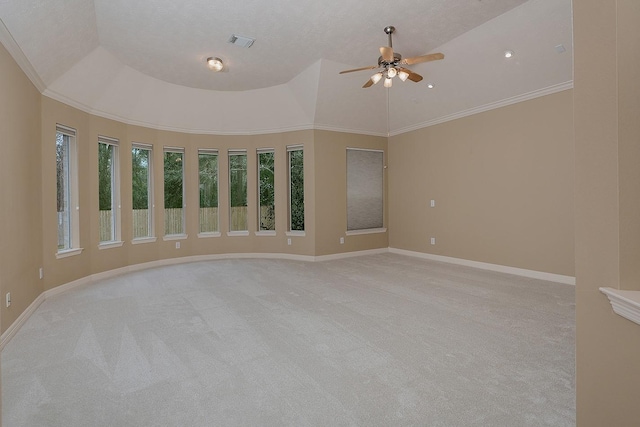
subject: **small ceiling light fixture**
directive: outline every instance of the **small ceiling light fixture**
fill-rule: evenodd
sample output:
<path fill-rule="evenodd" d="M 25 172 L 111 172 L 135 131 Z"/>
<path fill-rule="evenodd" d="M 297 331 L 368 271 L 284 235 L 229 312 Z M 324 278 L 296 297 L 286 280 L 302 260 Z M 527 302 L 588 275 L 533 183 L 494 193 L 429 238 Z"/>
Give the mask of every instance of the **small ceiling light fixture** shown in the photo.
<path fill-rule="evenodd" d="M 386 77 L 384 83 L 384 87 L 388 88 L 392 87 L 393 82 L 392 78 Z"/>
<path fill-rule="evenodd" d="M 406 71 L 402 70 L 398 72 L 398 76 L 403 82 L 407 80 L 409 76 L 409 73 Z"/>
<path fill-rule="evenodd" d="M 206 61 L 209 68 L 215 72 L 217 72 L 221 71 L 224 67 L 223 61 L 220 58 L 216 57 L 208 57 Z"/>
<path fill-rule="evenodd" d="M 428 89 L 432 89 L 436 86 L 434 84 L 430 83 L 428 83 L 427 86 Z"/>
<path fill-rule="evenodd" d="M 513 57 L 514 53 L 513 51 L 509 50 L 508 50 L 504 52 L 504 56 L 505 58 L 509 58 Z"/>
<path fill-rule="evenodd" d="M 379 72 L 375 74 L 371 77 L 373 84 L 377 84 L 382 78 L 382 72 Z"/>

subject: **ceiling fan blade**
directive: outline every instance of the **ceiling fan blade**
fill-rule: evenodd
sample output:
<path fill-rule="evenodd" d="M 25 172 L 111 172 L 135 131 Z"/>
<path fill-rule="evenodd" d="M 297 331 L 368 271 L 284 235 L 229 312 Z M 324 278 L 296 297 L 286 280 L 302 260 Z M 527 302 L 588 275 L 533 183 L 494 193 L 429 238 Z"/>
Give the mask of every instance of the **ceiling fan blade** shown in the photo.
<path fill-rule="evenodd" d="M 390 63 L 394 62 L 394 58 L 393 49 L 390 47 L 380 47 L 380 52 L 382 57 L 384 61 Z"/>
<path fill-rule="evenodd" d="M 366 88 L 371 87 L 374 83 L 372 79 L 370 79 L 361 87 Z"/>
<path fill-rule="evenodd" d="M 444 55 L 441 53 L 435 53 L 431 54 L 414 57 L 406 58 L 401 60 L 399 64 L 407 65 L 411 65 L 419 63 L 443 59 Z"/>
<path fill-rule="evenodd" d="M 354 69 L 346 70 L 339 72 L 339 74 L 343 74 L 352 72 L 375 69 L 379 67 L 377 66 L 369 66 L 367 67 L 363 67 Z"/>

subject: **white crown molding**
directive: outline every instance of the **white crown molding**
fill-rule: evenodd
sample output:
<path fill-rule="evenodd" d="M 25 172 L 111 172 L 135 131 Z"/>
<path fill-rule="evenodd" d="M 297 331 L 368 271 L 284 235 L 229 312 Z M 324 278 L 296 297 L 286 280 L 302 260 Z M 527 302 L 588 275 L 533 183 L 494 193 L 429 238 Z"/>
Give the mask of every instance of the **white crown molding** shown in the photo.
<path fill-rule="evenodd" d="M 0 21 L 0 41 L 4 46 L 25 74 L 41 94 L 45 90 L 46 86 L 34 68 L 5 25 L 1 18 Z"/>
<path fill-rule="evenodd" d="M 598 289 L 607 296 L 615 313 L 637 324 L 640 324 L 640 291 L 622 290 L 606 287 L 602 287 Z"/>
<path fill-rule="evenodd" d="M 464 266 L 503 273 L 516 275 L 524 277 L 553 282 L 570 285 L 575 285 L 575 277 L 519 268 L 482 262 L 475 261 L 420 252 L 411 251 L 394 248 L 389 248 L 389 252 L 414 257 Z"/>
<path fill-rule="evenodd" d="M 380 137 L 386 137 L 388 136 L 386 132 L 377 132 L 368 130 L 360 129 L 345 128 L 334 126 L 318 124 L 315 124 L 314 127 L 315 130 L 319 130 L 336 132 L 347 133 Z"/>
<path fill-rule="evenodd" d="M 567 82 L 561 83 L 537 90 L 483 105 L 433 119 L 413 125 L 391 131 L 389 136 L 394 136 L 432 126 L 454 120 L 484 112 L 522 102 L 544 96 L 574 88 L 572 80 Z"/>

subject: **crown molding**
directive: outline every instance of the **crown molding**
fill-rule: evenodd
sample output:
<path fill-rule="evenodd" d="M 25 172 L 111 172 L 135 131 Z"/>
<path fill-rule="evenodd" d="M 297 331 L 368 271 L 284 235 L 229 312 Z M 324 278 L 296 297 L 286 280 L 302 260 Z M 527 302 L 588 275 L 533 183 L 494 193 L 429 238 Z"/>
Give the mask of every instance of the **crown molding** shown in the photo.
<path fill-rule="evenodd" d="M 465 110 L 426 121 L 413 125 L 391 131 L 389 136 L 394 136 L 432 126 L 454 120 L 484 112 L 522 102 L 544 96 L 574 88 L 573 87 L 573 80 L 565 82 L 519 95 Z"/>

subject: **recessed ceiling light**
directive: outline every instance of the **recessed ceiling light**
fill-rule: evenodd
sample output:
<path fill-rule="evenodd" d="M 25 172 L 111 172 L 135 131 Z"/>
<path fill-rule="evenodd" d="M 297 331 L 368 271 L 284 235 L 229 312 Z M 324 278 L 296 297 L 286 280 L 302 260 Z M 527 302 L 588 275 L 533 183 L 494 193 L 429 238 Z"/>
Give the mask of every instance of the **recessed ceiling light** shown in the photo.
<path fill-rule="evenodd" d="M 427 86 L 428 89 L 432 89 L 436 86 L 432 83 L 428 83 Z"/>
<path fill-rule="evenodd" d="M 224 65 L 221 59 L 216 57 L 208 57 L 206 61 L 209 68 L 215 72 L 219 72 L 223 69 Z"/>
<path fill-rule="evenodd" d="M 505 58 L 509 58 L 513 57 L 514 53 L 513 51 L 509 50 L 508 50 L 504 52 L 504 56 Z"/>

